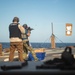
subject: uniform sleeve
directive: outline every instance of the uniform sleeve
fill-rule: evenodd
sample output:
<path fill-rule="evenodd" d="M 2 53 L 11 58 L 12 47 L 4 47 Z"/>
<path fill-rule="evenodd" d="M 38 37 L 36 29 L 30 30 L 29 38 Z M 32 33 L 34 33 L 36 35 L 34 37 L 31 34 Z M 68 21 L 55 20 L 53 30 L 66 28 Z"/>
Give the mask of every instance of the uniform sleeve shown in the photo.
<path fill-rule="evenodd" d="M 20 25 L 18 25 L 19 29 L 20 29 L 21 33 L 25 33 L 25 29 Z"/>

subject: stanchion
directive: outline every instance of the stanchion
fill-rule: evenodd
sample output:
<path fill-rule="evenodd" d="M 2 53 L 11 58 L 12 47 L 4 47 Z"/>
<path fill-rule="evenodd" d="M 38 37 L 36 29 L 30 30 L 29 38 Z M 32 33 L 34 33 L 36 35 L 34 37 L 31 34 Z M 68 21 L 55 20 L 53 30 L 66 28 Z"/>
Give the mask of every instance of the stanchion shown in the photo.
<path fill-rule="evenodd" d="M 0 56 L 2 56 L 2 44 L 0 44 Z"/>

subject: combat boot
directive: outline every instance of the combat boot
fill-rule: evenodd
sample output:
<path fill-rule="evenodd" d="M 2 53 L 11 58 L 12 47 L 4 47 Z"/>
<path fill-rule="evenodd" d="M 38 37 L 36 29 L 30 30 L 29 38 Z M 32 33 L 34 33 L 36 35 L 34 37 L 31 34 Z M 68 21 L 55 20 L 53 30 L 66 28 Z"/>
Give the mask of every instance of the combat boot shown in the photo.
<path fill-rule="evenodd" d="M 39 59 L 37 57 L 33 60 L 35 61 L 39 61 Z"/>

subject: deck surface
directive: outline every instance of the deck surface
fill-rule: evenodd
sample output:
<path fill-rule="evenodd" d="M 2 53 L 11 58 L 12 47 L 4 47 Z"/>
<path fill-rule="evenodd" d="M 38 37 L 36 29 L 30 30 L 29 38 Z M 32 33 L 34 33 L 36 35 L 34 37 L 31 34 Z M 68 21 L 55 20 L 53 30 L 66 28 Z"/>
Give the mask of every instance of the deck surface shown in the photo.
<path fill-rule="evenodd" d="M 61 54 L 64 50 L 64 48 L 58 48 L 54 49 L 45 49 L 45 56 L 44 60 L 41 61 L 44 61 L 55 58 L 61 58 Z M 9 56 L 9 52 L 3 52 L 3 54 L 4 55 L 0 56 L 0 61 L 8 61 Z M 14 58 L 18 58 L 18 53 L 19 52 L 15 51 L 14 56 Z M 74 49 L 73 47 L 72 52 L 74 55 L 75 58 L 75 47 Z"/>

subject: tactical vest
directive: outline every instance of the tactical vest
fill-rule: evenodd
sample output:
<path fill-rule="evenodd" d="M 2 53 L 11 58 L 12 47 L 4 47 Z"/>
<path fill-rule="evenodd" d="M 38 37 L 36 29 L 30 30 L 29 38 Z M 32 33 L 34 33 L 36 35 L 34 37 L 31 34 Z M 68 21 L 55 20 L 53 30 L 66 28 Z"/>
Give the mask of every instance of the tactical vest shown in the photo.
<path fill-rule="evenodd" d="M 21 32 L 19 28 L 18 29 L 18 24 L 15 24 L 13 23 L 9 25 L 9 31 L 10 37 L 9 35 L 10 38 L 14 37 L 18 37 L 21 38 Z"/>
<path fill-rule="evenodd" d="M 21 37 L 22 35 L 22 40 L 28 40 L 28 36 L 27 35 L 28 31 L 29 30 L 25 29 L 25 33 L 22 34 Z"/>

